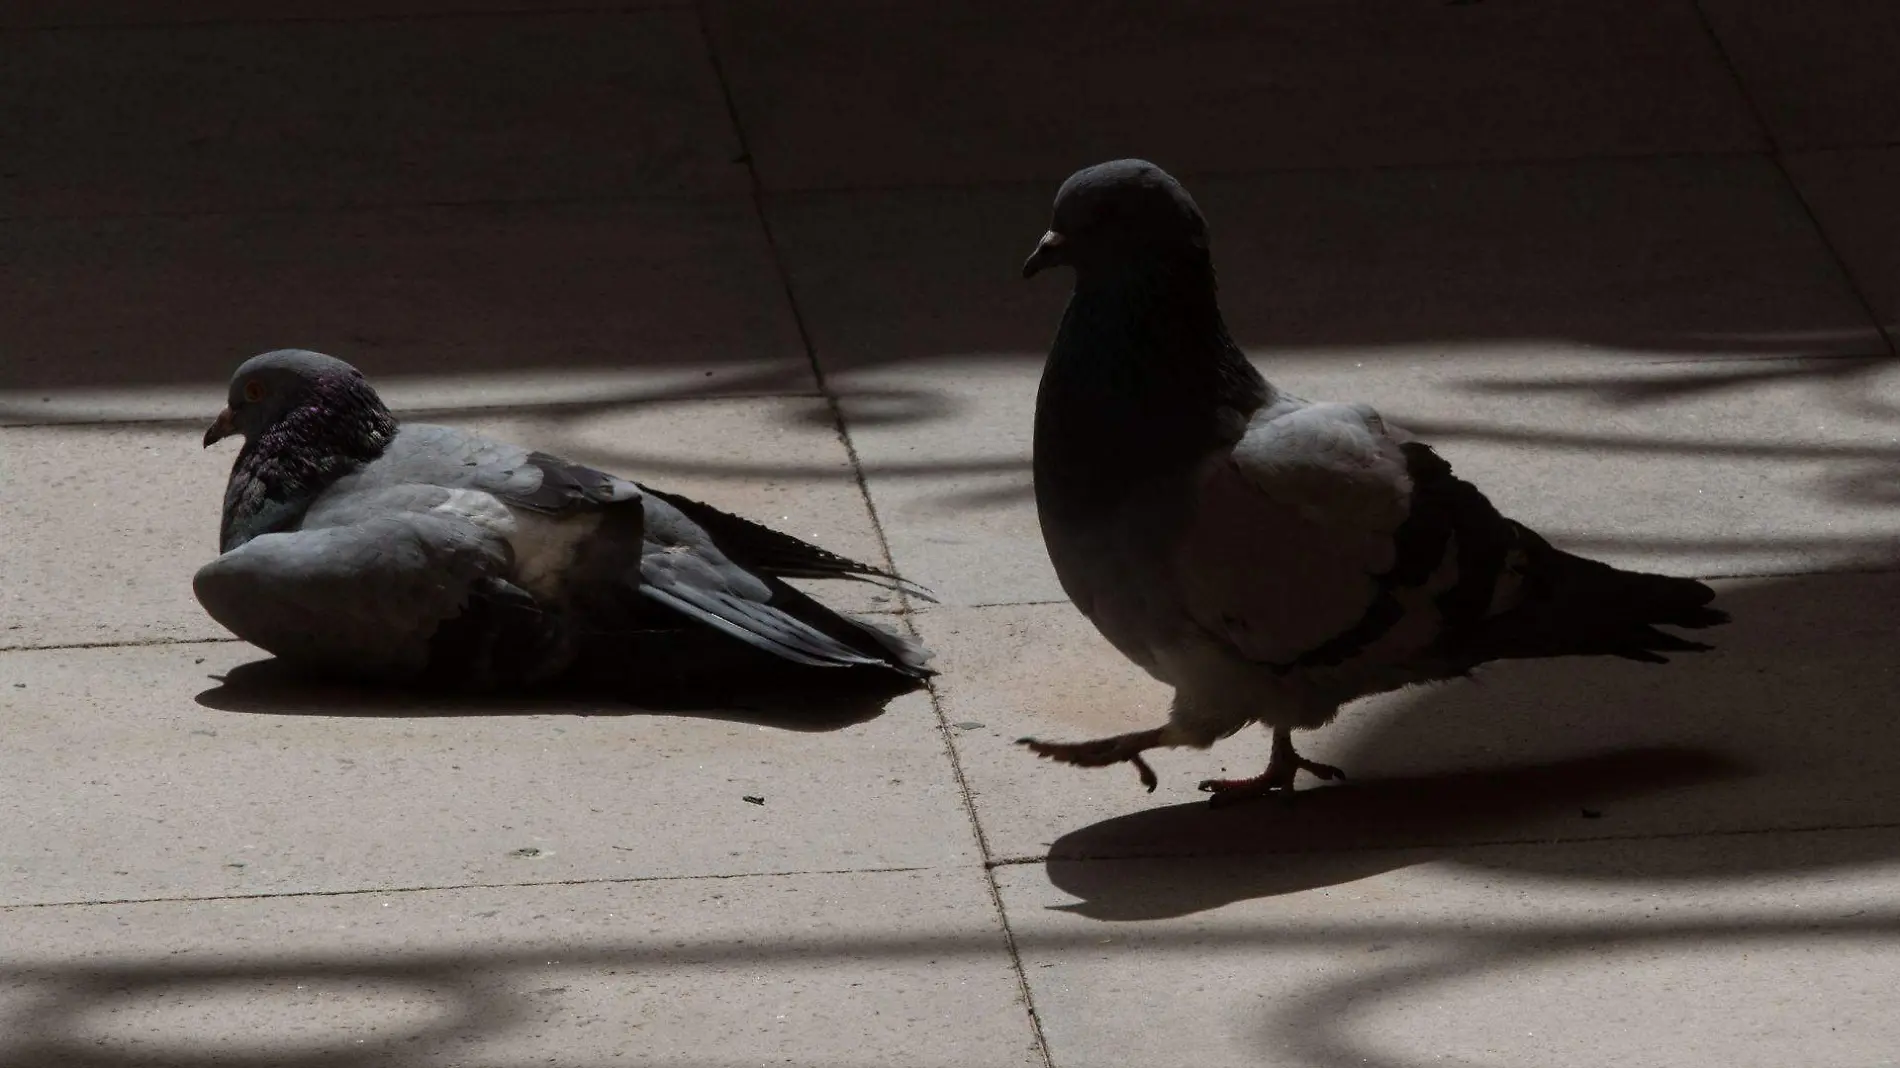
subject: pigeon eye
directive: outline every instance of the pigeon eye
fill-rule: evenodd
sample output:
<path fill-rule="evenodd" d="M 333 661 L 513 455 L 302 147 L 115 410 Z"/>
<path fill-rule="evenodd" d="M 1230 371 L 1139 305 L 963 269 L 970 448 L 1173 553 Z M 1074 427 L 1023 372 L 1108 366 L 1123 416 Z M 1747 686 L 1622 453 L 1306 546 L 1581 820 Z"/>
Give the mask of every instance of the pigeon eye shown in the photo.
<path fill-rule="evenodd" d="M 265 396 L 266 388 L 261 381 L 253 380 L 246 384 L 243 391 L 244 398 L 247 402 L 254 403 L 261 400 Z"/>

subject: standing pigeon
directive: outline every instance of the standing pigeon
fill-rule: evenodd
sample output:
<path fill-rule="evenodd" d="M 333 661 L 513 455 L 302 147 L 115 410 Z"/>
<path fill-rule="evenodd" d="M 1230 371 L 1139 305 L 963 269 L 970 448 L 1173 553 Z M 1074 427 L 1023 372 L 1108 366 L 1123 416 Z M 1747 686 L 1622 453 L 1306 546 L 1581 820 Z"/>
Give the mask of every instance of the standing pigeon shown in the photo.
<path fill-rule="evenodd" d="M 854 578 L 929 596 L 898 578 L 711 507 L 563 460 L 444 426 L 399 423 L 360 373 L 348 363 L 310 351 L 280 349 L 244 361 L 232 378 L 227 406 L 204 436 L 206 447 L 233 432 L 246 437 L 226 489 L 218 558 L 196 572 L 193 591 L 209 614 L 232 632 L 290 662 L 348 676 L 398 680 L 430 679 L 470 688 L 525 685 L 591 671 L 595 676 L 694 669 L 719 674 L 768 663 L 928 677 L 927 652 L 908 639 L 829 610 L 784 582 L 786 578 Z"/>
<path fill-rule="evenodd" d="M 1433 451 L 1361 404 L 1308 402 L 1265 381 L 1230 338 L 1219 308 L 1205 220 L 1183 186 L 1150 162 L 1121 159 L 1080 170 L 1060 186 L 1049 229 L 1023 267 L 1025 278 L 1055 264 L 1073 267 L 1076 284 L 1040 381 L 1032 464 L 1041 531 L 1065 593 L 1117 649 L 1176 692 L 1167 726 L 1089 742 L 1022 741 L 1039 755 L 1086 767 L 1132 761 L 1150 791 L 1156 780 L 1140 754 L 1151 747 L 1206 746 L 1256 720 L 1272 729 L 1273 747 L 1267 769 L 1255 779 L 1205 781 L 1199 787 L 1221 802 L 1290 789 L 1300 768 L 1326 780 L 1342 773 L 1296 754 L 1290 731 L 1324 726 L 1346 701 L 1416 683 L 1462 676 L 1489 660 L 1602 654 L 1661 664 L 1665 654 L 1711 648 L 1656 629 L 1657 623 L 1697 629 L 1727 622 L 1709 587 L 1697 581 L 1624 571 L 1557 550 L 1532 530 L 1505 517 Z"/>

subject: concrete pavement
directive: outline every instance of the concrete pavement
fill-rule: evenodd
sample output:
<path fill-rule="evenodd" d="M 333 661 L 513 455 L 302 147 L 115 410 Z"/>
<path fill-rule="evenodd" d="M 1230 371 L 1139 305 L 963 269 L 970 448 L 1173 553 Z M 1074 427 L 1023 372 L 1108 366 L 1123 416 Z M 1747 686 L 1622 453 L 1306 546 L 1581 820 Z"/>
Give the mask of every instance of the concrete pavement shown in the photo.
<path fill-rule="evenodd" d="M 1872 1065 L 1900 1063 L 1900 798 L 1890 766 L 1900 747 L 1900 381 L 1891 340 L 1900 301 L 1900 19 L 1878 2 L 1276 2 L 1268 4 L 535 3 L 530 0 L 350 0 L 345 4 L 24 0 L 0 22 L 0 1034 L 0 1065 L 31 1068 L 971 1066 Z M 1264 762 L 1265 734 L 1155 759 L 1162 786 L 1038 762 L 1009 743 L 1023 733 L 1081 737 L 1158 721 L 1166 701 L 1061 601 L 1037 535 L 1026 464 L 1034 386 L 1065 281 L 1017 277 L 1059 179 L 1079 164 L 1136 153 L 1184 177 L 1210 216 L 1231 326 L 1264 371 L 1299 394 L 1369 400 L 1430 437 L 1507 512 L 1604 559 L 1715 579 L 1737 621 L 1676 666 L 1537 663 L 1357 705 L 1307 746 L 1354 777 L 1285 805 L 1207 811 L 1194 782 Z M 904 606 L 863 587 L 823 595 L 914 629 L 938 652 L 942 677 L 880 713 L 790 721 L 731 709 L 665 713 L 579 702 L 417 702 L 347 689 L 291 688 L 196 609 L 188 578 L 212 553 L 228 450 L 197 445 L 237 360 L 289 344 L 350 358 L 406 413 L 467 423 L 692 494 L 928 584 L 944 603 Z"/>

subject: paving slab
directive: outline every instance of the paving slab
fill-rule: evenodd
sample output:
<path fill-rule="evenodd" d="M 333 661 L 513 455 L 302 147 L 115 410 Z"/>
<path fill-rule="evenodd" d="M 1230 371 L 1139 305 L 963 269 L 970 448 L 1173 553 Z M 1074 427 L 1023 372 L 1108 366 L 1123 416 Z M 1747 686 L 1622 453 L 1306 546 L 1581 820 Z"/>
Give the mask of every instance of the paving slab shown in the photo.
<path fill-rule="evenodd" d="M 354 362 L 377 382 L 403 386 L 391 399 L 411 405 L 507 404 L 815 390 L 807 359 L 749 198 L 699 197 L 614 204 L 478 206 L 300 213 L 10 221 L 0 230 L 0 423 L 200 417 L 209 402 L 215 411 L 235 364 L 258 351 L 290 346 L 320 349 Z"/>
<path fill-rule="evenodd" d="M 1858 288 L 1890 337 L 1900 337 L 1900 204 L 1896 204 L 1891 192 L 1900 186 L 1900 148 L 1795 153 L 1783 158 L 1802 195 L 1815 213 L 1828 238 L 1852 272 Z"/>
<path fill-rule="evenodd" d="M 1690 3 L 1626 0 L 1536 5 L 1427 5 L 1404 0 L 1115 4 L 1088 3 L 937 5 L 859 0 L 786 4 L 725 0 L 707 8 L 720 60 L 763 182 L 771 189 L 856 188 L 1062 178 L 1079 165 L 1138 154 L 1185 173 L 1311 167 L 1746 150 L 1761 147 L 1755 122 Z"/>
<path fill-rule="evenodd" d="M 537 16 L 230 23 L 15 32 L 7 40 L 8 62 L 0 75 L 0 130 L 14 147 L 0 180 L 0 217 L 157 212 L 226 212 L 257 209 L 747 191 L 749 182 L 698 21 L 688 9 Z"/>
<path fill-rule="evenodd" d="M 994 906 L 979 868 L 927 872 L 674 881 L 410 893 L 111 905 L 0 911 L 6 949 L 0 960 L 0 1062 L 55 1068 L 156 1065 L 329 1068 L 387 1065 L 481 1068 L 647 1064 L 716 1068 L 763 1063 L 851 1068 L 893 1065 L 1037 1065 L 1031 1031 Z"/>
<path fill-rule="evenodd" d="M 1161 788 L 1143 793 L 1132 768 L 1080 769 L 1039 760 L 1013 742 L 1023 736 L 1076 741 L 1165 723 L 1169 691 L 1127 663 L 1068 604 L 937 610 L 916 617 L 922 636 L 940 656 L 942 706 L 991 856 L 1006 858 L 1261 853 L 1698 834 L 1894 824 L 1900 795 L 1885 762 L 1900 740 L 1890 709 L 1900 697 L 1900 664 L 1892 655 L 1892 634 L 1900 625 L 1900 573 L 1721 581 L 1719 601 L 1735 622 L 1706 634 L 1716 652 L 1678 656 L 1667 667 L 1585 657 L 1490 665 L 1474 680 L 1408 690 L 1351 704 L 1331 726 L 1295 736 L 1303 754 L 1347 770 L 1349 783 L 1330 787 L 1303 779 L 1299 798 L 1211 810 L 1195 787 L 1204 778 L 1256 775 L 1267 764 L 1268 732 L 1253 726 L 1205 751 L 1165 750 L 1151 757 Z"/>
<path fill-rule="evenodd" d="M 161 6 L 142 0 L 16 0 L 0 12 L 0 28 L 67 28 L 83 26 L 142 26 L 156 24 L 236 21 L 253 22 L 360 19 L 371 20 L 479 13 L 531 15 L 553 11 L 570 13 L 588 9 L 611 11 L 689 5 L 691 0 L 623 0 L 613 3 L 575 3 L 568 0 L 274 0 L 266 6 L 250 0 L 173 0 Z"/>
<path fill-rule="evenodd" d="M 1816 0 L 1796 6 L 1765 0 L 1703 0 L 1701 6 L 1778 147 L 1785 149 L 1843 148 L 1890 144 L 1900 140 L 1900 68 L 1896 68 L 1895 51 L 1900 45 L 1900 10 L 1882 0 Z"/>
<path fill-rule="evenodd" d="M 903 868 L 975 861 L 970 825 L 927 694 L 790 712 L 720 708 L 649 713 L 623 704 L 568 700 L 434 698 L 298 684 L 259 670 L 259 653 L 236 642 L 0 653 L 0 708 L 9 736 L 0 777 L 0 904 L 348 891 L 366 889 Z"/>
<path fill-rule="evenodd" d="M 1900 1030 L 1887 1006 L 1900 963 L 1900 920 L 1890 892 L 1900 872 L 1900 830 L 1496 847 L 1429 856 L 1401 853 L 1273 858 L 1277 867 L 1304 866 L 1315 886 L 1298 894 L 1277 888 L 1265 864 L 1198 860 L 1094 862 L 1093 883 L 1116 888 L 1128 909 L 1112 923 L 1079 907 L 1062 883 L 1077 876 L 1032 865 L 999 868 L 997 880 L 1055 1066 L 1294 1066 L 1472 1064 L 1683 1066 L 1874 1065 L 1890 1061 Z M 1692 875 L 1666 882 L 1652 873 L 1678 868 Z"/>
<path fill-rule="evenodd" d="M 5 524 L 9 581 L 0 588 L 0 647 L 228 637 L 197 605 L 189 587 L 195 570 L 215 556 L 224 487 L 238 444 L 202 449 L 202 430 L 221 402 L 214 400 L 196 418 L 174 427 L 104 425 L 0 428 L 0 496 L 9 502 Z M 453 418 L 455 424 L 633 477 L 760 521 L 858 560 L 882 561 L 881 545 L 827 406 L 817 397 L 711 399 L 672 404 L 608 404 L 547 409 L 511 417 Z M 893 609 L 890 594 L 866 583 L 834 582 L 805 585 L 829 604 L 847 610 Z"/>
<path fill-rule="evenodd" d="M 1896 440 L 1892 367 L 1882 360 L 1834 357 L 1885 355 L 1885 344 L 1782 176 L 1762 159 L 1731 158 L 1262 176 L 1194 182 L 1194 192 L 1212 221 L 1230 328 L 1276 383 L 1303 396 L 1370 401 L 1445 447 L 1447 457 L 1513 513 L 1620 562 L 1720 574 L 1793 571 L 1884 557 L 1900 520 L 1885 498 L 1849 489 L 1892 465 Z M 1016 268 L 1046 224 L 1048 187 L 774 197 L 769 213 L 829 384 L 839 390 L 872 493 L 898 561 L 961 605 L 1057 598 L 1033 517 L 1027 466 L 1036 379 L 1067 294 L 1066 277 L 1021 281 Z"/>

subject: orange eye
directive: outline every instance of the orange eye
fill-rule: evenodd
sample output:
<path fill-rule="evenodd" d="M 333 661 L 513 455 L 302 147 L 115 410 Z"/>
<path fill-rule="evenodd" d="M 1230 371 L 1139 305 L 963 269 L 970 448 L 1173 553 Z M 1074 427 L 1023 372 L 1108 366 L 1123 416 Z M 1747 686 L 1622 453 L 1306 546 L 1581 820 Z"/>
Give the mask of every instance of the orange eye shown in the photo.
<path fill-rule="evenodd" d="M 246 384 L 243 391 L 246 401 L 254 403 L 262 399 L 266 392 L 264 384 L 256 379 Z"/>

